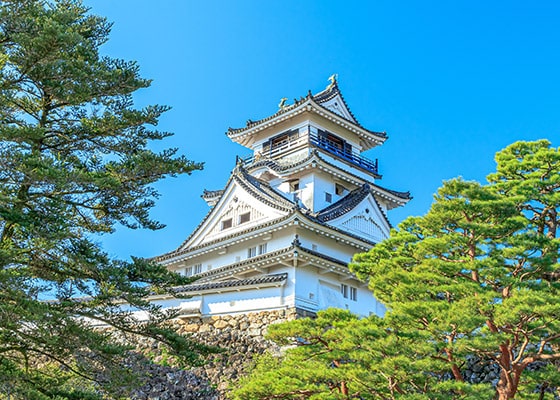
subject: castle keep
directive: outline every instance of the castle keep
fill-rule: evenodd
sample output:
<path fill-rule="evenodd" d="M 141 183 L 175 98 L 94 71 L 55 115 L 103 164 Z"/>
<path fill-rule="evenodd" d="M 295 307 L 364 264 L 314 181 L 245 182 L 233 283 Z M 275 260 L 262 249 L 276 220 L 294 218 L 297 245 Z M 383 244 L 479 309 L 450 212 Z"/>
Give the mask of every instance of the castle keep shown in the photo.
<path fill-rule="evenodd" d="M 211 209 L 196 229 L 177 249 L 157 257 L 157 261 L 172 271 L 199 278 L 195 283 L 177 289 L 186 299 L 162 298 L 155 300 L 164 306 L 179 308 L 182 317 L 204 317 L 279 310 L 296 310 L 298 315 L 312 315 L 319 310 L 331 307 L 345 308 L 359 315 L 384 314 L 385 308 L 349 270 L 347 265 L 355 253 L 367 251 L 376 243 L 389 236 L 390 227 L 386 212 L 409 202 L 410 194 L 387 189 L 377 183 L 381 178 L 377 162 L 364 157 L 362 153 L 384 143 L 387 138 L 385 133 L 368 130 L 357 121 L 345 102 L 334 75 L 328 88 L 316 94 L 310 93 L 289 105 L 282 99 L 277 113 L 257 121 L 248 120 L 245 127 L 227 130 L 228 138 L 251 150 L 250 156 L 238 159 L 229 179 L 221 190 L 205 190 L 202 196 Z"/>

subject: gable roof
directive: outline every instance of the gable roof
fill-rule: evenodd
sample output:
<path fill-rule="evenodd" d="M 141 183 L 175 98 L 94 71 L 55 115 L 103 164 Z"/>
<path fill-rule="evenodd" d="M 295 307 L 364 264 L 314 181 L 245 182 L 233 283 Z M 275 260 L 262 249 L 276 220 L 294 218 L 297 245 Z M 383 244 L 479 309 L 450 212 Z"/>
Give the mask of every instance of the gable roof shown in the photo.
<path fill-rule="evenodd" d="M 272 188 L 269 184 L 250 175 L 239 162 L 232 172 L 224 190 L 220 191 L 214 191 L 213 208 L 209 211 L 201 222 L 183 243 L 179 247 L 176 251 L 183 250 L 191 246 L 203 232 L 219 215 L 226 202 L 229 200 L 228 197 L 236 188 L 240 188 L 248 194 L 250 198 L 255 200 L 266 208 L 276 210 L 279 216 L 283 216 L 289 213 L 297 205 L 285 197 Z M 225 232 L 223 236 L 229 235 Z"/>
<path fill-rule="evenodd" d="M 362 149 L 366 150 L 383 143 L 387 138 L 386 132 L 379 132 L 368 130 L 359 123 L 350 110 L 339 89 L 338 84 L 336 80 L 324 90 L 314 95 L 309 91 L 306 97 L 301 97 L 299 100 L 295 99 L 293 104 L 280 107 L 278 111 L 272 115 L 256 121 L 248 120 L 245 127 L 237 128 L 229 128 L 226 134 L 230 139 L 245 146 L 249 145 L 251 141 L 251 137 L 258 132 L 264 129 L 305 112 L 313 112 L 320 115 L 357 134 L 361 140 Z"/>
<path fill-rule="evenodd" d="M 336 237 L 344 242 L 365 250 L 369 249 L 375 242 L 363 236 L 358 235 L 341 227 L 329 224 L 329 222 L 350 213 L 370 195 L 379 210 L 384 223 L 391 227 L 386 215 L 382 210 L 374 196 L 375 192 L 369 184 L 364 184 L 363 186 L 349 193 L 338 201 L 316 213 L 301 209 L 294 203 L 280 196 L 282 200 L 292 205 L 289 212 L 278 218 L 266 220 L 257 225 L 249 226 L 245 229 L 227 234 L 206 242 L 194 245 L 189 245 L 192 238 L 196 232 L 200 231 L 204 221 L 177 249 L 154 258 L 155 261 L 167 264 L 172 264 L 182 259 L 209 251 L 216 250 L 223 244 L 233 240 L 237 242 L 247 240 L 265 233 L 275 227 L 286 226 L 297 224 L 301 227 L 332 237 Z M 206 219 L 213 213 L 211 209 Z M 273 189 L 266 185 L 271 191 Z"/>
<path fill-rule="evenodd" d="M 335 79 L 326 89 L 312 96 L 313 100 L 317 103 L 334 112 L 346 119 L 360 126 L 362 126 L 358 121 L 350 109 L 343 96 L 338 86 L 338 83 Z M 386 136 L 385 132 L 376 132 L 378 133 Z"/>

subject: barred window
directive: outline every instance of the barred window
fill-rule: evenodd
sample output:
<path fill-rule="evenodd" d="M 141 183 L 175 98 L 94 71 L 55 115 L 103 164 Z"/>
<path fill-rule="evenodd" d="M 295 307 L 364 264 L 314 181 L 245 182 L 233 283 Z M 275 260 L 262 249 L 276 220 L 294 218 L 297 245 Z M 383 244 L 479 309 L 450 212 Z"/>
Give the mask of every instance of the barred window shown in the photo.
<path fill-rule="evenodd" d="M 250 258 L 255 257 L 257 254 L 257 248 L 255 247 L 250 247 L 249 249 L 248 247 L 247 257 Z"/>
<path fill-rule="evenodd" d="M 341 284 L 341 293 L 344 298 L 348 298 L 348 289 L 349 289 L 348 285 L 344 284 Z"/>
<path fill-rule="evenodd" d="M 232 218 L 230 218 L 223 220 L 221 223 L 221 230 L 224 230 L 232 227 Z"/>
<path fill-rule="evenodd" d="M 250 221 L 250 212 L 248 212 L 241 214 L 239 217 L 239 224 L 242 224 Z"/>
<path fill-rule="evenodd" d="M 195 265 L 194 264 L 193 273 L 194 274 L 200 274 L 202 271 L 202 264 L 200 263 Z"/>

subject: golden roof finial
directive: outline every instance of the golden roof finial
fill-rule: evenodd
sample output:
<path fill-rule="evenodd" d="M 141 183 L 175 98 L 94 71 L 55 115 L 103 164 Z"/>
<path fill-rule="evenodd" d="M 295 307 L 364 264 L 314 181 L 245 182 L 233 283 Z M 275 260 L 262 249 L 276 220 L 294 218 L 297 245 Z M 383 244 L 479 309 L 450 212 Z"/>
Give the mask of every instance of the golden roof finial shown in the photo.
<path fill-rule="evenodd" d="M 331 82 L 330 83 L 327 87 L 327 90 L 329 90 L 337 84 L 338 74 L 333 74 L 327 79 Z"/>
<path fill-rule="evenodd" d="M 278 104 L 279 109 L 283 109 L 287 107 L 286 100 L 287 102 L 287 98 L 285 97 L 283 97 L 280 101 L 279 106 Z"/>

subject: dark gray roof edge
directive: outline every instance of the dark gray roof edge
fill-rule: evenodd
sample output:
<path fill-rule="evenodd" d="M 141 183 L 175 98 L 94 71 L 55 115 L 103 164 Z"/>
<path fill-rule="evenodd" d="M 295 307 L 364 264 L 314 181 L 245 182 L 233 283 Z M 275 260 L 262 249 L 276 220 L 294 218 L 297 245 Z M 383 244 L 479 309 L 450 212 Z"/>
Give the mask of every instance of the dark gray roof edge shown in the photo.
<path fill-rule="evenodd" d="M 256 277 L 238 280 L 223 281 L 217 282 L 212 282 L 201 284 L 192 284 L 173 288 L 172 292 L 180 294 L 194 292 L 198 292 L 217 289 L 232 288 L 237 288 L 246 286 L 250 286 L 262 284 L 266 284 L 281 283 L 287 281 L 288 273 L 277 274 L 263 275 Z"/>
<path fill-rule="evenodd" d="M 245 127 L 235 128 L 230 127 L 226 132 L 227 137 L 243 132 L 261 124 L 271 120 L 276 117 L 289 112 L 303 104 L 308 100 L 310 100 L 323 109 L 335 114 L 339 117 L 348 122 L 373 135 L 386 139 L 388 138 L 386 132 L 379 132 L 370 130 L 361 125 L 353 114 L 338 87 L 338 82 L 335 81 L 335 84 L 328 88 L 314 95 L 309 90 L 307 97 L 302 97 L 298 100 L 296 98 L 293 104 L 279 110 L 275 113 L 267 117 L 262 118 L 258 120 L 248 120 Z M 348 111 L 353 119 L 352 120 L 340 115 L 325 107 L 323 103 L 335 97 L 336 95 L 340 95 L 345 107 Z"/>
<path fill-rule="evenodd" d="M 324 222 L 337 218 L 347 213 L 353 209 L 371 193 L 371 188 L 367 183 L 362 186 L 352 191 L 337 201 L 317 213 L 315 217 Z"/>

